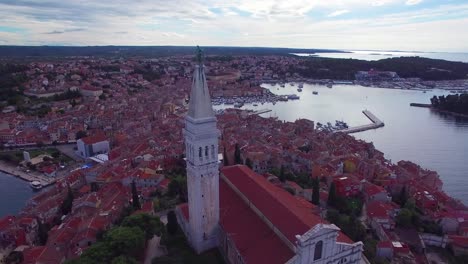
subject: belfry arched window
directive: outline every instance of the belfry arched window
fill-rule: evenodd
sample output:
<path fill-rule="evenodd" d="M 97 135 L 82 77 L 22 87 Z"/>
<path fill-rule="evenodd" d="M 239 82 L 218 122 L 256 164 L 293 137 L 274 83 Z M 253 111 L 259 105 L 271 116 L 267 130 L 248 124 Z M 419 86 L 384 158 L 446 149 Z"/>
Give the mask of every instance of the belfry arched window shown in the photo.
<path fill-rule="evenodd" d="M 314 261 L 322 258 L 323 244 L 323 243 L 324 242 L 320 241 L 316 243 L 314 251 Z"/>

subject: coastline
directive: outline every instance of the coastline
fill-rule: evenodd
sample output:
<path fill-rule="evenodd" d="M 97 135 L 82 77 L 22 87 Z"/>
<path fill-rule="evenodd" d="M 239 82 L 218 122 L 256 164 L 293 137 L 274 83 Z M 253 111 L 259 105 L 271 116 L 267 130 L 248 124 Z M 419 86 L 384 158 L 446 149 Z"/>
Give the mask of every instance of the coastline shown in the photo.
<path fill-rule="evenodd" d="M 468 118 L 468 114 L 463 114 L 449 111 L 445 110 L 443 110 L 435 108 L 430 104 L 412 103 L 411 102 L 410 106 L 415 107 L 429 108 L 431 110 L 436 112 L 448 114 L 454 116 L 466 118 Z"/>
<path fill-rule="evenodd" d="M 27 182 L 35 181 L 39 181 L 45 187 L 53 184 L 57 181 L 56 180 L 55 178 L 49 178 L 40 174 L 32 172 L 28 173 L 22 171 L 16 167 L 7 163 L 3 161 L 0 161 L 0 171 L 1 171 L 9 175 L 11 175 L 21 179 Z"/>

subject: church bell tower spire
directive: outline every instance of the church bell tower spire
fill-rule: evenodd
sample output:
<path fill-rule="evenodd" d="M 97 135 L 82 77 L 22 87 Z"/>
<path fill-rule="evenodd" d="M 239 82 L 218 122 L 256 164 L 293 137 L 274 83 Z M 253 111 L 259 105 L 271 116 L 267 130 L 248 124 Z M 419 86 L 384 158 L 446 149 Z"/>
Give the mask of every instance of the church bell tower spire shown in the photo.
<path fill-rule="evenodd" d="M 195 250 L 199 253 L 217 246 L 217 237 L 219 218 L 219 176 L 218 153 L 218 140 L 220 133 L 216 125 L 217 121 L 212 106 L 205 74 L 205 68 L 203 64 L 203 55 L 201 50 L 198 46 L 196 57 L 197 61 L 194 72 L 190 97 L 188 113 L 185 118 L 185 126 L 184 130 L 187 176 L 189 219 L 190 235 L 189 240 Z"/>

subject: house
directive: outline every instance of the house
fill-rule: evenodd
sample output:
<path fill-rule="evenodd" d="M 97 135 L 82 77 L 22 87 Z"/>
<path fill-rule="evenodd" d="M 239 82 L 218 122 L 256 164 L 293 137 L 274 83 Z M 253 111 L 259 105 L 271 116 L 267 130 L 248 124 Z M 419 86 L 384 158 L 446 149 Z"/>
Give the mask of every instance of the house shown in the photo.
<path fill-rule="evenodd" d="M 386 202 L 374 201 L 366 204 L 366 208 L 368 224 L 373 225 L 377 224 L 381 225 L 386 229 L 393 229 L 395 226 L 394 216 L 395 218 L 398 213 L 400 207 L 394 203 L 390 202 Z"/>
<path fill-rule="evenodd" d="M 101 135 L 96 135 L 94 136 L 90 136 L 78 139 L 77 142 L 77 154 L 82 157 L 84 158 L 88 158 L 94 156 L 98 154 L 108 153 L 110 149 L 110 147 L 109 142 L 105 136 Z"/>
<path fill-rule="evenodd" d="M 28 248 L 23 251 L 23 260 L 22 264 L 36 264 L 40 263 L 55 264 L 60 264 L 65 262 L 65 254 L 61 251 L 52 246 L 37 246 Z"/>
<path fill-rule="evenodd" d="M 391 260 L 395 257 L 405 257 L 412 256 L 409 246 L 407 244 L 397 241 L 390 241 L 386 240 L 388 241 L 381 241 L 377 244 L 376 251 L 376 256 L 381 258 L 385 258 Z"/>
<path fill-rule="evenodd" d="M 361 191 L 361 182 L 355 177 L 351 175 L 347 174 L 345 175 L 340 175 L 336 176 L 333 178 L 333 182 L 335 185 L 336 189 L 336 193 L 338 196 L 349 197 L 355 196 L 359 194 Z"/>
<path fill-rule="evenodd" d="M 382 187 L 369 182 L 364 182 L 363 185 L 363 190 L 364 200 L 367 202 L 377 201 L 386 202 L 390 202 L 391 198 L 386 190 Z"/>

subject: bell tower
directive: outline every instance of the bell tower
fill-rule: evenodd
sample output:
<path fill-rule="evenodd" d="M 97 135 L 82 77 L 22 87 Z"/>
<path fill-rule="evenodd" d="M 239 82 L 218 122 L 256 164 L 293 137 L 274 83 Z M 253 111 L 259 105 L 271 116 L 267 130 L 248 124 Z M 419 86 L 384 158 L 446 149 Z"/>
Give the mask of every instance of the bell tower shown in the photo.
<path fill-rule="evenodd" d="M 217 246 L 217 237 L 219 218 L 219 176 L 218 153 L 218 140 L 220 133 L 216 126 L 217 121 L 213 111 L 205 74 L 201 49 L 197 46 L 197 64 L 194 71 L 188 112 L 185 118 L 185 127 L 183 131 L 185 139 L 185 146 L 187 177 L 189 216 L 190 242 L 198 254 L 199 253 Z"/>

